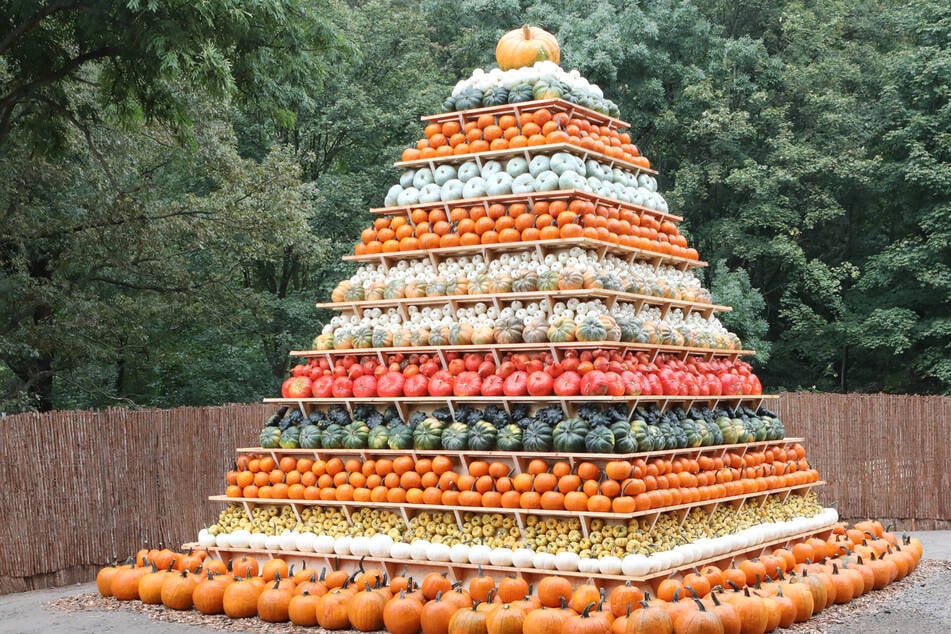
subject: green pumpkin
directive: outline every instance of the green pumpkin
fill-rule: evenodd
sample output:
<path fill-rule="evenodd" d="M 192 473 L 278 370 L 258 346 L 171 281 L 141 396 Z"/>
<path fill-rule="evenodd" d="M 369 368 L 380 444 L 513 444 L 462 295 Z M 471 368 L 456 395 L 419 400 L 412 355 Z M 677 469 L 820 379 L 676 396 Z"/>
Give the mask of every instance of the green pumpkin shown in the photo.
<path fill-rule="evenodd" d="M 629 454 L 637 451 L 637 444 L 631 432 L 630 425 L 623 421 L 619 421 L 610 426 L 611 431 L 614 435 L 614 453 Z"/>
<path fill-rule="evenodd" d="M 458 422 L 454 422 L 445 428 L 442 433 L 441 442 L 443 449 L 454 451 L 460 451 L 468 449 L 468 428 L 464 423 Z"/>
<path fill-rule="evenodd" d="M 575 338 L 579 341 L 605 341 L 607 337 L 607 330 L 604 324 L 598 317 L 588 316 L 583 319 L 575 328 Z"/>
<path fill-rule="evenodd" d="M 374 327 L 372 331 L 372 335 L 371 339 L 373 348 L 381 348 L 393 346 L 393 333 L 390 329 L 381 327 Z"/>
<path fill-rule="evenodd" d="M 511 88 L 508 95 L 508 103 L 518 103 L 534 100 L 533 85 L 529 83 L 520 83 Z"/>
<path fill-rule="evenodd" d="M 365 299 L 365 292 L 363 286 L 355 284 L 351 284 L 348 288 L 345 295 L 345 299 L 348 301 L 361 301 Z"/>
<path fill-rule="evenodd" d="M 575 341 L 575 323 L 572 318 L 564 317 L 555 317 L 550 323 L 547 333 L 548 340 L 552 342 L 568 342 Z"/>
<path fill-rule="evenodd" d="M 366 326 L 358 326 L 353 329 L 353 348 L 369 348 L 372 346 L 373 338 L 373 329 L 368 325 Z"/>
<path fill-rule="evenodd" d="M 455 95 L 454 100 L 454 104 L 455 110 L 466 110 L 481 107 L 483 98 L 483 92 L 479 89 L 470 87 L 462 90 L 459 94 Z"/>
<path fill-rule="evenodd" d="M 295 449 L 299 448 L 299 442 L 300 428 L 297 426 L 292 426 L 285 429 L 281 434 L 280 447 L 287 449 Z"/>
<path fill-rule="evenodd" d="M 392 279 L 387 281 L 383 289 L 382 298 L 385 299 L 399 299 L 404 297 L 404 293 L 406 286 L 405 281 L 401 279 Z"/>
<path fill-rule="evenodd" d="M 420 422 L 413 432 L 413 436 L 414 446 L 418 449 L 427 450 L 440 449 L 443 429 L 443 425 L 437 418 L 429 417 Z"/>
<path fill-rule="evenodd" d="M 618 276 L 612 273 L 600 273 L 595 276 L 594 284 L 596 288 L 602 288 L 610 290 L 620 291 L 624 289 Z"/>
<path fill-rule="evenodd" d="M 467 322 L 457 322 L 450 327 L 449 334 L 449 345 L 468 345 L 472 343 L 472 337 L 474 330 L 472 325 Z"/>
<path fill-rule="evenodd" d="M 495 86 L 484 93 L 482 100 L 482 105 L 487 107 L 501 105 L 508 103 L 509 92 L 505 87 L 499 86 Z"/>
<path fill-rule="evenodd" d="M 559 277 L 557 271 L 549 270 L 538 275 L 537 289 L 540 291 L 552 291 L 557 290 Z"/>
<path fill-rule="evenodd" d="M 334 349 L 334 337 L 333 333 L 321 333 L 315 337 L 312 343 L 312 348 L 316 350 L 330 350 Z"/>
<path fill-rule="evenodd" d="M 548 452 L 552 450 L 553 446 L 553 432 L 552 427 L 540 420 L 534 420 L 522 431 L 522 447 L 525 452 Z"/>
<path fill-rule="evenodd" d="M 523 340 L 523 333 L 524 325 L 521 320 L 513 316 L 514 317 L 501 317 L 494 322 L 495 334 L 495 342 L 499 344 L 504 344 L 521 343 Z"/>
<path fill-rule="evenodd" d="M 615 320 L 620 331 L 620 341 L 627 342 L 634 342 L 637 338 L 637 320 L 627 315 L 620 315 L 615 317 Z"/>
<path fill-rule="evenodd" d="M 525 293 L 537 291 L 538 280 L 538 276 L 535 271 L 528 269 L 524 269 L 515 273 L 512 277 L 511 291 L 517 293 Z"/>
<path fill-rule="evenodd" d="M 525 343 L 543 343 L 548 341 L 548 324 L 543 318 L 530 318 L 525 323 L 522 335 Z"/>
<path fill-rule="evenodd" d="M 444 346 L 449 345 L 450 335 L 450 327 L 445 324 L 437 324 L 430 330 L 428 339 L 430 346 Z"/>
<path fill-rule="evenodd" d="M 270 449 L 280 447 L 282 432 L 278 427 L 267 426 L 262 429 L 259 436 L 259 444 L 261 447 Z"/>
<path fill-rule="evenodd" d="M 321 447 L 321 433 L 319 428 L 315 425 L 310 424 L 301 428 L 299 439 L 300 448 L 307 449 L 316 449 Z"/>
<path fill-rule="evenodd" d="M 589 453 L 614 453 L 615 437 L 609 426 L 596 426 L 588 430 L 587 434 L 584 438 L 584 443 L 585 451 Z"/>
<path fill-rule="evenodd" d="M 522 449 L 522 440 L 523 434 L 521 428 L 515 423 L 504 426 L 498 433 L 496 441 L 498 450 L 507 451 L 518 451 Z"/>
<path fill-rule="evenodd" d="M 569 89 L 560 81 L 553 79 L 542 79 L 535 82 L 533 89 L 533 97 L 535 100 L 554 99 L 562 98 Z"/>
<path fill-rule="evenodd" d="M 370 430 L 367 440 L 367 447 L 370 449 L 385 449 L 387 446 L 389 431 L 385 425 L 379 425 Z"/>
<path fill-rule="evenodd" d="M 468 445 L 470 450 L 475 451 L 488 451 L 495 448 L 497 431 L 495 427 L 490 423 L 481 419 L 469 428 L 468 439 Z"/>
<path fill-rule="evenodd" d="M 559 452 L 572 453 L 579 453 L 585 451 L 585 439 L 589 432 L 589 427 L 581 418 L 573 417 L 564 420 L 557 424 L 553 430 L 552 437 L 554 449 Z M 612 450 L 613 448 L 613 437 L 612 439 Z"/>
<path fill-rule="evenodd" d="M 414 440 L 413 430 L 407 425 L 400 423 L 392 426 L 388 429 L 387 440 L 387 448 L 394 450 L 404 450 L 413 448 Z"/>
<path fill-rule="evenodd" d="M 343 447 L 347 449 L 359 449 L 367 447 L 369 429 L 365 422 L 356 420 L 343 427 L 342 442 Z"/>
<path fill-rule="evenodd" d="M 328 449 L 338 449 L 342 448 L 343 434 L 343 429 L 340 425 L 334 424 L 329 424 L 323 431 L 321 435 L 321 447 Z"/>

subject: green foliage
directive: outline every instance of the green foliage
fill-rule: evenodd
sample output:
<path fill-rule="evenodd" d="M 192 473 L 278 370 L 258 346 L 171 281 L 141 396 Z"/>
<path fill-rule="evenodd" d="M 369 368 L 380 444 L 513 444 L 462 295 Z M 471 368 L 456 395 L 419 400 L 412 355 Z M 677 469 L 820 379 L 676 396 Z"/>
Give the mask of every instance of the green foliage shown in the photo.
<path fill-rule="evenodd" d="M 948 392 L 951 388 L 951 124 L 948 112 L 951 12 L 946 2 L 850 2 L 658 0 L 649 3 L 525 0 L 435 0 L 154 2 L 143 0 L 40 3 L 0 0 L 0 298 L 0 409 L 100 406 L 118 402 L 161 405 L 250 400 L 275 392 L 288 364 L 287 350 L 307 346 L 327 315 L 313 309 L 353 267 L 341 262 L 397 174 L 389 165 L 422 132 L 418 115 L 437 111 L 454 83 L 477 67 L 493 67 L 496 39 L 524 22 L 540 25 L 560 38 L 563 68 L 577 68 L 618 104 L 636 142 L 660 171 L 661 188 L 702 258 L 714 263 L 705 274 L 717 301 L 735 306 L 721 319 L 758 353 L 758 370 L 768 388 Z"/>

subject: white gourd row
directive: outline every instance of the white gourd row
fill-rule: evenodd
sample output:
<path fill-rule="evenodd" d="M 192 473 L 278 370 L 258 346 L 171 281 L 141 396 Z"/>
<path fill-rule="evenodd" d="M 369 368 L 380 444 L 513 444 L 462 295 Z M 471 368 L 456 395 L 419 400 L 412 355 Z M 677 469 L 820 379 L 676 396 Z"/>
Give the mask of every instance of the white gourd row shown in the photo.
<path fill-rule="evenodd" d="M 505 161 L 488 161 L 470 160 L 458 165 L 443 163 L 434 169 L 428 167 L 406 170 L 385 195 L 384 206 L 404 206 L 512 194 L 526 194 L 535 192 L 576 189 L 661 211 L 668 212 L 667 202 L 657 191 L 657 180 L 647 174 L 636 174 L 628 170 L 603 164 L 593 159 L 585 160 L 567 152 L 560 152 L 550 155 L 538 154 L 527 159 L 518 155 Z"/>
<path fill-rule="evenodd" d="M 512 549 L 503 547 L 495 548 L 479 545 L 433 543 L 422 539 L 409 543 L 394 541 L 389 535 L 377 534 L 372 536 L 336 537 L 308 532 L 286 531 L 282 535 L 272 536 L 240 529 L 230 533 L 211 534 L 205 529 L 199 532 L 198 542 L 204 548 L 247 548 L 346 556 L 389 558 L 411 561 L 490 565 L 534 569 L 641 577 L 787 537 L 832 526 L 839 519 L 835 508 L 826 508 L 814 516 L 759 524 L 725 536 L 701 539 L 650 555 L 631 554 L 624 557 L 609 556 L 598 558 L 584 558 L 568 550 L 553 554 L 525 548 Z"/>

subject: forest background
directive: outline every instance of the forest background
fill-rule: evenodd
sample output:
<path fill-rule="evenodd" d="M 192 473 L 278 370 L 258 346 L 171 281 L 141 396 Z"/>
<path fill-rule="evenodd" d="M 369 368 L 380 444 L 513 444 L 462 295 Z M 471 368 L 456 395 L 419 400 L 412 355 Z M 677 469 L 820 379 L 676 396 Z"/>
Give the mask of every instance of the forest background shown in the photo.
<path fill-rule="evenodd" d="M 690 242 L 711 265 L 701 273 L 717 302 L 735 306 L 722 320 L 758 353 L 753 361 L 767 389 L 951 393 L 951 6 L 946 2 L 727 0 L 655 1 L 401 0 L 0 0 L 0 412 L 132 405 L 159 407 L 253 401 L 276 394 L 289 366 L 288 349 L 307 347 L 331 314 L 314 308 L 353 267 L 342 261 L 399 173 L 390 165 L 423 131 L 418 116 L 437 111 L 457 80 L 494 63 L 495 42 L 502 33 L 527 22 L 550 30 L 561 42 L 563 68 L 576 68 L 619 105 L 634 140 L 660 172 L 660 185 Z"/>

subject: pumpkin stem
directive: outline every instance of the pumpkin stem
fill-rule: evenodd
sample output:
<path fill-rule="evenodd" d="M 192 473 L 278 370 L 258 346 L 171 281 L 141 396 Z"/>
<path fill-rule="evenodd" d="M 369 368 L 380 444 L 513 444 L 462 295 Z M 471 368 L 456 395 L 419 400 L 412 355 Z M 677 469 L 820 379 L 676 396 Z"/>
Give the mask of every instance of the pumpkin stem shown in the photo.
<path fill-rule="evenodd" d="M 596 606 L 595 602 L 590 602 L 592 603 L 587 604 L 584 609 L 581 615 L 579 615 L 583 618 L 589 618 L 590 616 L 590 611 Z"/>
<path fill-rule="evenodd" d="M 782 586 L 779 586 L 778 588 L 777 595 L 778 596 L 783 597 Z"/>
<path fill-rule="evenodd" d="M 629 601 L 626 607 L 626 617 L 629 618 L 632 610 L 633 604 Z"/>
<path fill-rule="evenodd" d="M 358 566 L 358 570 L 361 574 L 365 572 L 364 566 L 364 562 L 365 556 L 363 556 L 359 559 Z"/>
<path fill-rule="evenodd" d="M 715 606 L 718 607 L 721 605 L 716 592 L 711 592 L 711 596 Z"/>
<path fill-rule="evenodd" d="M 171 572 L 173 569 L 174 565 L 174 561 L 171 561 L 168 566 L 166 570 L 167 572 Z"/>
<path fill-rule="evenodd" d="M 522 28 L 523 38 L 524 36 L 525 40 L 529 40 L 533 39 L 532 33 L 531 31 L 531 27 L 525 24 Z"/>
<path fill-rule="evenodd" d="M 735 591 L 739 592 L 740 590 L 739 586 L 733 581 L 731 580 L 727 580 L 728 585 Z"/>
<path fill-rule="evenodd" d="M 639 603 L 641 604 L 642 608 L 646 609 L 650 607 L 647 601 L 648 600 L 641 600 Z"/>
<path fill-rule="evenodd" d="M 440 601 L 442 597 L 442 591 L 437 591 L 437 593 L 434 599 L 434 601 Z"/>
<path fill-rule="evenodd" d="M 703 612 L 707 611 L 704 605 L 698 598 L 694 597 L 694 600 L 698 607 L 699 611 Z"/>

